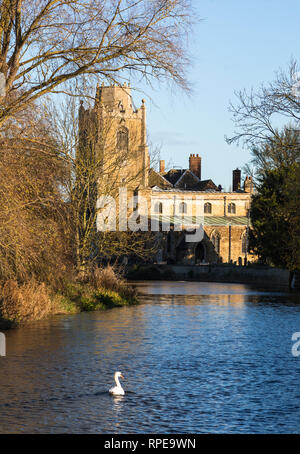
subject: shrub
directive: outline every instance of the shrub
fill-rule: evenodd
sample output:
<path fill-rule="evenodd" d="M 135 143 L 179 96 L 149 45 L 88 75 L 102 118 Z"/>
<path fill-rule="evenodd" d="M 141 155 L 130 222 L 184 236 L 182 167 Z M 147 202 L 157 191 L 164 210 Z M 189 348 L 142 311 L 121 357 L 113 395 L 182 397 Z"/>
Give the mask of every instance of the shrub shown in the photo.
<path fill-rule="evenodd" d="M 22 322 L 41 319 L 47 315 L 55 313 L 56 309 L 56 305 L 54 301 L 51 297 L 50 291 L 44 283 L 38 283 L 32 278 L 28 283 L 20 284 L 15 280 L 8 280 L 2 286 L 0 296 L 0 313 L 2 318 L 18 323 L 18 322 Z"/>
<path fill-rule="evenodd" d="M 93 270 L 87 274 L 86 278 L 89 284 L 93 286 L 95 290 L 108 290 L 113 291 L 117 293 L 123 298 L 130 300 L 136 298 L 136 292 L 135 288 L 128 284 L 127 282 L 112 266 L 108 265 L 107 267 L 98 267 Z"/>
<path fill-rule="evenodd" d="M 106 268 L 98 268 L 86 275 L 83 281 L 65 283 L 61 292 L 54 294 L 50 291 L 50 287 L 43 283 L 39 283 L 32 278 L 29 282 L 20 284 L 15 280 L 8 280 L 0 286 L 0 316 L 1 326 L 8 321 L 15 324 L 28 321 L 41 319 L 51 314 L 76 313 L 82 311 L 88 311 L 105 309 L 128 304 L 137 304 L 136 292 L 134 288 L 127 285 L 126 281 L 117 274 L 111 266 Z"/>

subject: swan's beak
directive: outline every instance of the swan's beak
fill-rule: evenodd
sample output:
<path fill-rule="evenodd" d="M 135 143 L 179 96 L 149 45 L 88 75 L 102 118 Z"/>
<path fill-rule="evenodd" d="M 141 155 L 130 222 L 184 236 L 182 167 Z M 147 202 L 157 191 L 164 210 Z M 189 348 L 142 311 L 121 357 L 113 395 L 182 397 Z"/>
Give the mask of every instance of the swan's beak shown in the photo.
<path fill-rule="evenodd" d="M 124 377 L 121 373 L 120 378 L 124 379 Z"/>

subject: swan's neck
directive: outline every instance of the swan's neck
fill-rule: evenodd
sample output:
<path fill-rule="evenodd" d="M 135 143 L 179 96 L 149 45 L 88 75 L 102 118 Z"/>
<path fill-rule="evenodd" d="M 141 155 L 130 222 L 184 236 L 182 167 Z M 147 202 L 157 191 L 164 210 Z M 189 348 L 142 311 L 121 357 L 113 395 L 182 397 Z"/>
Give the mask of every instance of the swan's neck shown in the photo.
<path fill-rule="evenodd" d="M 119 377 L 117 375 L 115 378 L 116 385 L 121 388 L 121 385 L 119 381 Z"/>

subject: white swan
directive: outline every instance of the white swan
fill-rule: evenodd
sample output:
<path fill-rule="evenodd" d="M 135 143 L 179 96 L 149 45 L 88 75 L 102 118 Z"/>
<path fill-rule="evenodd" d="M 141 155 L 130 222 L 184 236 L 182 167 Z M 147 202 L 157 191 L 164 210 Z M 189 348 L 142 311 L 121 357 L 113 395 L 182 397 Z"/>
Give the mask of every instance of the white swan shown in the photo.
<path fill-rule="evenodd" d="M 115 383 L 116 381 L 116 386 L 113 387 L 109 389 L 109 393 L 113 394 L 114 395 L 124 395 L 125 393 L 125 392 L 121 385 L 119 381 L 119 378 L 125 379 L 124 378 L 121 372 L 115 372 L 114 377 Z"/>

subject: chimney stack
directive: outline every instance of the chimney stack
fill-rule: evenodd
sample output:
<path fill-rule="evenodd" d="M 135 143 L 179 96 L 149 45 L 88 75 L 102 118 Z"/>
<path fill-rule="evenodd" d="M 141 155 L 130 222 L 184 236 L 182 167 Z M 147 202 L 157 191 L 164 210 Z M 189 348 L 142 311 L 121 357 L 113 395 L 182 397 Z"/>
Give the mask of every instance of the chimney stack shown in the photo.
<path fill-rule="evenodd" d="M 246 176 L 244 184 L 244 191 L 248 193 L 252 193 L 253 191 L 253 184 L 252 177 L 250 176 Z"/>
<path fill-rule="evenodd" d="M 165 173 L 165 162 L 164 160 L 160 160 L 160 167 L 159 172 L 162 173 L 160 174 Z"/>
<path fill-rule="evenodd" d="M 233 170 L 233 174 L 232 187 L 233 192 L 239 191 L 241 188 L 241 170 L 237 168 L 238 169 Z"/>
<path fill-rule="evenodd" d="M 193 154 L 190 154 L 189 161 L 189 168 L 201 181 L 201 157 L 199 157 L 198 153 L 197 155 Z"/>

